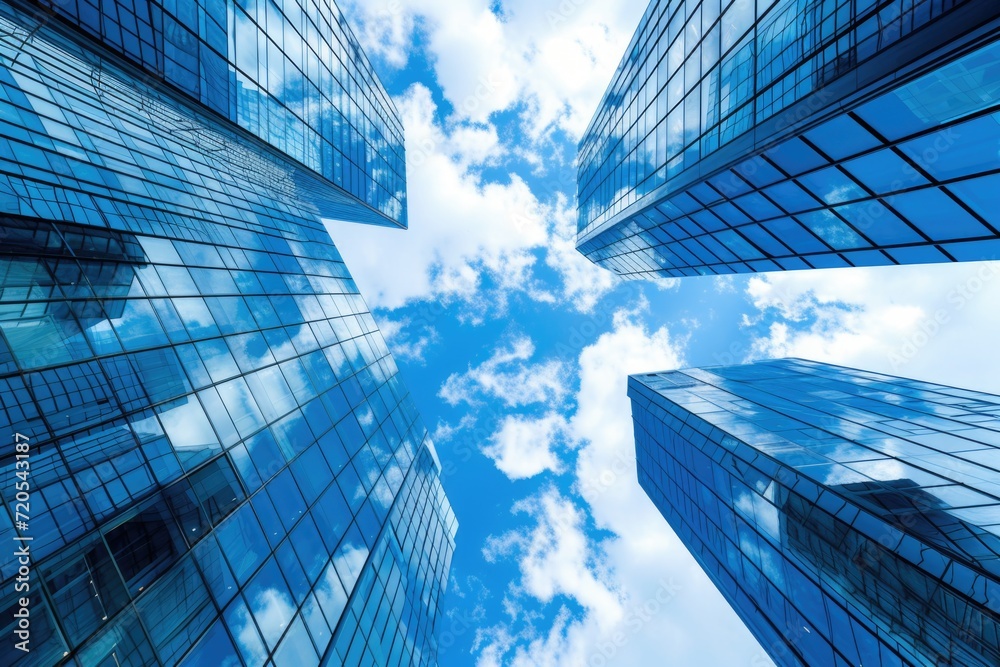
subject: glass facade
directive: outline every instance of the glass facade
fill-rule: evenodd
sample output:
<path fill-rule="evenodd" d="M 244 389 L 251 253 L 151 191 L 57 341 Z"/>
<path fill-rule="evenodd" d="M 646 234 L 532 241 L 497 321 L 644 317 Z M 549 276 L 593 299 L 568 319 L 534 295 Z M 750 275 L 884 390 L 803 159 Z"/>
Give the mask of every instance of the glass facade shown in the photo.
<path fill-rule="evenodd" d="M 1000 412 L 1000 396 L 788 358 L 745 365 L 647 374 L 630 377 L 639 482 L 686 546 L 778 665 L 984 666 L 1000 664 Z"/>
<path fill-rule="evenodd" d="M 234 86 L 228 108 L 211 98 L 209 50 L 227 42 L 212 17 L 266 16 L 269 41 L 283 33 L 270 27 L 300 26 L 300 33 L 285 32 L 278 56 L 311 68 L 304 26 L 331 25 L 346 45 L 354 44 L 341 15 L 309 4 L 304 15 L 273 3 L 62 3 L 54 15 L 30 5 L 0 3 L 0 543 L 30 545 L 30 653 L 5 640 L 0 648 L 0 665 L 203 666 L 436 665 L 435 627 L 458 527 L 439 479 L 440 465 L 395 362 L 324 225 L 323 216 L 378 224 L 404 224 L 403 212 L 368 197 L 387 160 L 402 163 L 401 145 L 371 144 L 351 158 L 361 173 L 341 184 L 273 134 L 245 132 Z M 260 86 L 293 111 L 316 102 L 318 116 L 382 113 L 388 126 L 400 126 L 362 55 L 349 49 L 342 66 L 357 79 L 347 94 L 303 103 L 305 93 Z M 17 558 L 0 558 L 0 633 L 11 638 L 23 593 L 14 588 L 19 575 Z M 182 41 L 200 56 L 182 74 L 167 14 L 198 10 L 183 20 L 197 24 L 209 45 Z M 266 131 L 295 134 L 307 126 L 271 115 Z M 344 128 L 329 144 L 346 157 L 357 140 Z M 28 465 L 16 457 L 15 433 L 30 440 Z M 31 509 L 21 508 L 15 481 L 26 480 Z"/>
<path fill-rule="evenodd" d="M 1000 55 L 1000 6 L 989 0 L 653 0 L 579 148 L 578 249 L 591 260 L 624 276 L 671 276 L 989 259 L 1000 252 L 1000 221 L 996 213 L 996 153 L 1000 140 L 1000 76 L 993 64 Z"/>
<path fill-rule="evenodd" d="M 125 2 L 91 0 L 27 1 L 19 29 L 27 36 L 40 25 L 51 23 L 67 24 L 100 44 L 100 48 L 136 66 L 144 77 L 161 82 L 219 114 L 357 198 L 353 210 L 344 212 L 345 219 L 406 227 L 404 148 L 402 126 L 397 112 L 337 6 L 327 0 L 132 0 Z"/>

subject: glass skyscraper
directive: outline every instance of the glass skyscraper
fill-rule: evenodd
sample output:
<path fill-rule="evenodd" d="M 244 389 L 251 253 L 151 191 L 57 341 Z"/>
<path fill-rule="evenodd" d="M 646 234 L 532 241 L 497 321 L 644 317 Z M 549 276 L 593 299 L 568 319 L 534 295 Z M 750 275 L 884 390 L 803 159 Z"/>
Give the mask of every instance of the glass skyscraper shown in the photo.
<path fill-rule="evenodd" d="M 402 127 L 395 109 L 338 10 L 326 0 L 259 1 L 0 2 L 0 443 L 0 546 L 0 665 L 302 667 L 312 665 L 436 665 L 435 625 L 454 546 L 456 522 L 439 480 L 440 463 L 377 326 L 324 226 L 324 218 L 406 227 Z"/>
<path fill-rule="evenodd" d="M 705 275 L 816 268 L 981 260 L 1000 256 L 1000 176 L 997 172 L 1000 143 L 1000 4 L 992 0 L 654 0 L 649 6 L 579 148 L 577 250 L 601 266 L 630 277 Z"/>
<path fill-rule="evenodd" d="M 778 665 L 968 667 L 1000 664 L 1000 412 L 1000 396 L 788 358 L 745 365 L 645 374 L 630 377 L 639 482 L 689 550 Z"/>

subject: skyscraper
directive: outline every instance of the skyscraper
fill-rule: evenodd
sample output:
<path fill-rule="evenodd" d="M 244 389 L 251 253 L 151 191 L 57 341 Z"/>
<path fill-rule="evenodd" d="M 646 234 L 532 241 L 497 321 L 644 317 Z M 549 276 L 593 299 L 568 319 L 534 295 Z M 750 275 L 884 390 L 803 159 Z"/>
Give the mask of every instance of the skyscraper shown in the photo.
<path fill-rule="evenodd" d="M 656 0 L 652 1 L 579 147 L 577 249 L 596 263 L 628 277 L 683 276 L 800 269 L 993 259 L 1000 254 L 997 153 L 1000 143 L 1000 5 L 989 0 Z"/>
<path fill-rule="evenodd" d="M 778 665 L 861 665 L 975 666 L 1000 664 L 1000 417 L 1000 396 L 789 358 L 746 365 L 645 374 L 630 377 L 639 482 L 704 570 Z"/>
<path fill-rule="evenodd" d="M 1 665 L 176 665 L 435 665 L 435 625 L 454 546 L 456 522 L 439 480 L 440 464 L 384 341 L 323 223 L 324 218 L 406 227 L 402 130 L 397 113 L 337 8 L 325 2 L 0 2 L 0 441 L 0 493 Z"/>

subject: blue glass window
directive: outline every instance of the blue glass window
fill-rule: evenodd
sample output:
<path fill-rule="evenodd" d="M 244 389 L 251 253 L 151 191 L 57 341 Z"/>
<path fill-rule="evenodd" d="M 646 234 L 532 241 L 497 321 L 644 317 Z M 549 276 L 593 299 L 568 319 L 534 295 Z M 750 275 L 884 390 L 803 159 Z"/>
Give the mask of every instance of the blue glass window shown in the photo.
<path fill-rule="evenodd" d="M 318 444 L 313 444 L 290 464 L 292 472 L 308 504 L 312 504 L 333 480 L 333 475 L 329 468 Z"/>
<path fill-rule="evenodd" d="M 209 387 L 198 392 L 198 398 L 208 415 L 219 441 L 223 447 L 228 447 L 236 443 L 240 437 L 225 405 L 219 397 L 219 391 L 214 387 Z"/>
<path fill-rule="evenodd" d="M 220 329 L 223 334 L 240 333 L 256 329 L 257 325 L 250 311 L 242 297 L 212 297 L 204 299 L 207 305 Z"/>
<path fill-rule="evenodd" d="M 828 204 L 836 204 L 867 197 L 867 193 L 852 180 L 836 167 L 831 167 L 798 177 L 800 184 Z"/>
<path fill-rule="evenodd" d="M 201 388 L 211 383 L 212 379 L 200 357 L 195 346 L 190 344 L 175 347 L 174 349 L 180 360 L 194 388 Z"/>
<path fill-rule="evenodd" d="M 817 167 L 828 164 L 827 160 L 799 138 L 791 138 L 768 150 L 765 154 L 769 159 L 791 175 L 794 176 Z"/>
<path fill-rule="evenodd" d="M 164 497 L 180 528 L 188 544 L 194 544 L 206 534 L 206 530 L 210 528 L 210 523 L 201 506 L 190 483 L 187 479 L 182 479 L 163 490 Z"/>
<path fill-rule="evenodd" d="M 845 162 L 843 167 L 860 182 L 877 194 L 885 194 L 908 188 L 927 184 L 929 181 L 890 149 L 885 149 L 874 153 Z"/>
<path fill-rule="evenodd" d="M 295 607 L 290 592 L 273 556 L 267 560 L 263 566 L 246 587 L 245 594 L 248 607 L 258 626 L 269 649 L 274 650 L 295 614 Z"/>
<path fill-rule="evenodd" d="M 743 176 L 748 181 L 757 188 L 763 187 L 783 179 L 785 177 L 767 161 L 762 157 L 758 156 L 741 164 L 734 169 Z"/>
<path fill-rule="evenodd" d="M 827 247 L 798 224 L 792 218 L 780 218 L 762 224 L 761 226 L 792 249 L 796 253 L 818 252 L 827 251 Z"/>
<path fill-rule="evenodd" d="M 759 225 L 748 225 L 740 228 L 740 233 L 769 255 L 785 255 L 790 251 L 769 233 Z"/>
<path fill-rule="evenodd" d="M 265 426 L 265 421 L 253 398 L 248 386 L 243 378 L 236 378 L 217 386 L 218 393 L 241 438 L 245 438 Z"/>
<path fill-rule="evenodd" d="M 112 313 L 121 313 L 109 319 L 123 344 L 125 350 L 132 350 L 163 345 L 169 343 L 167 337 L 158 320 L 150 302 L 144 299 L 129 299 L 123 302 L 118 302 L 105 305 L 106 309 Z"/>
<path fill-rule="evenodd" d="M 272 422 L 296 407 L 296 402 L 283 376 L 278 368 L 272 366 L 245 376 L 246 381 L 252 393 L 259 408 L 267 421 Z"/>
<path fill-rule="evenodd" d="M 248 372 L 275 362 L 264 336 L 259 331 L 243 335 L 228 337 L 226 341 L 242 372 Z"/>
<path fill-rule="evenodd" d="M 156 270 L 159 275 L 161 283 L 169 295 L 176 296 L 197 296 L 199 292 L 187 269 L 180 266 L 157 266 Z"/>
<path fill-rule="evenodd" d="M 280 473 L 267 485 L 266 490 L 284 527 L 285 531 L 289 530 L 302 515 L 305 511 L 306 505 L 296 484 L 290 470 L 286 468 Z"/>
<path fill-rule="evenodd" d="M 243 500 L 245 496 L 226 457 L 222 456 L 209 463 L 191 474 L 188 478 L 197 498 L 211 525 L 216 525 Z"/>
<path fill-rule="evenodd" d="M 878 245 L 890 245 L 921 242 L 925 239 L 877 200 L 863 202 L 836 207 L 835 211 L 847 220 L 858 230 Z"/>
<path fill-rule="evenodd" d="M 310 594 L 303 606 L 301 613 L 311 636 L 320 655 L 324 653 L 332 638 L 332 633 L 314 594 Z M 397 653 L 401 653 L 401 649 L 393 649 Z"/>
<path fill-rule="evenodd" d="M 949 184 L 948 189 L 955 194 L 965 203 L 988 222 L 995 226 L 1000 225 L 1000 174 L 986 176 L 957 182 Z"/>
<path fill-rule="evenodd" d="M 713 212 L 732 226 L 744 224 L 751 221 L 749 217 L 734 207 L 731 203 L 726 202 L 712 207 Z"/>
<path fill-rule="evenodd" d="M 944 132 L 933 133 L 900 144 L 900 148 L 917 164 L 939 180 L 944 180 L 983 172 L 995 168 L 997 157 L 997 146 L 1000 142 L 1000 114 L 994 114 L 963 123 Z"/>
<path fill-rule="evenodd" d="M 800 214 L 796 218 L 814 233 L 836 250 L 869 247 L 870 245 L 844 222 L 829 210 L 823 210 Z"/>
<path fill-rule="evenodd" d="M 284 466 L 285 462 L 275 441 L 272 433 L 267 429 L 246 440 L 246 447 L 250 458 L 262 480 L 268 480 Z"/>
<path fill-rule="evenodd" d="M 788 181 L 765 188 L 763 192 L 780 206 L 788 213 L 795 213 L 819 207 L 820 203 L 794 181 Z"/>
<path fill-rule="evenodd" d="M 297 616 L 288 631 L 287 635 L 274 655 L 274 661 L 275 667 L 316 667 L 319 663 L 319 658 L 311 641 L 301 617 Z"/>
<path fill-rule="evenodd" d="M 171 343 L 187 341 L 189 337 L 183 323 L 173 307 L 172 302 L 168 299 L 155 299 L 151 303 Z"/>
<path fill-rule="evenodd" d="M 216 603 L 220 608 L 225 606 L 237 593 L 237 582 L 219 547 L 215 534 L 210 534 L 194 548 L 194 556 L 211 594 Z"/>
<path fill-rule="evenodd" d="M 880 141 L 848 115 L 840 115 L 828 121 L 822 125 L 805 133 L 805 137 L 814 144 L 827 155 L 836 160 L 840 160 L 863 151 L 880 145 Z"/>
<path fill-rule="evenodd" d="M 233 573 L 240 585 L 244 584 L 249 576 L 264 559 L 270 550 L 251 506 L 245 505 L 217 527 L 215 532 L 221 549 L 231 567 Z"/>
<path fill-rule="evenodd" d="M 148 261 L 157 264 L 183 264 L 183 263 L 175 248 L 173 243 L 168 239 L 148 236 L 135 236 L 136 240 L 140 243 Z"/>
<path fill-rule="evenodd" d="M 265 296 L 259 295 L 245 297 L 245 301 L 258 325 L 262 328 L 276 327 L 282 325 L 282 320 L 278 315 L 269 299 Z"/>
<path fill-rule="evenodd" d="M 733 200 L 733 203 L 738 206 L 750 216 L 758 221 L 764 220 L 782 215 L 782 211 L 776 207 L 759 193 L 751 193 Z"/>
<path fill-rule="evenodd" d="M 174 308 L 184 324 L 190 336 L 194 339 L 209 337 L 219 335 L 219 329 L 211 313 L 201 298 L 171 299 Z"/>
<path fill-rule="evenodd" d="M 141 597 L 136 604 L 139 615 L 148 629 L 152 643 L 163 663 L 173 664 L 191 646 L 194 640 L 214 615 L 215 611 L 201 577 L 196 568 L 193 559 L 189 556 L 170 569 L 147 594 Z"/>
<path fill-rule="evenodd" d="M 129 607 L 124 610 L 108 627 L 97 635 L 79 652 L 78 659 L 81 664 L 92 665 L 122 665 L 122 667 L 142 667 L 155 664 L 156 659 L 151 645 L 133 609 Z M 55 659 L 62 658 L 61 652 Z"/>
<path fill-rule="evenodd" d="M 182 464 L 187 469 L 192 468 L 221 451 L 221 446 L 213 428 L 197 398 L 192 395 L 156 407 L 162 427 Z"/>
<path fill-rule="evenodd" d="M 332 485 L 321 497 L 319 501 L 311 512 L 328 552 L 332 552 L 333 548 L 338 544 L 348 525 L 351 512 L 349 507 L 342 494 L 338 485 Z"/>
<path fill-rule="evenodd" d="M 362 565 L 367 561 L 369 554 L 369 549 L 363 540 L 362 535 L 356 524 L 352 523 L 333 558 L 333 562 L 346 590 L 352 590 L 361 574 Z"/>
<path fill-rule="evenodd" d="M 237 293 L 236 285 L 228 271 L 219 269 L 191 268 L 189 270 L 193 281 L 198 287 L 200 293 L 204 295 L 227 295 Z"/>
<path fill-rule="evenodd" d="M 107 530 L 104 534 L 106 542 L 130 593 L 134 596 L 152 583 L 171 566 L 177 557 L 186 550 L 170 511 L 161 497 L 157 497 L 145 504 L 134 516 Z"/>
<path fill-rule="evenodd" d="M 277 562 L 293 596 L 296 605 L 300 605 L 304 600 L 310 588 L 310 583 L 307 579 L 290 540 L 286 538 L 275 551 Z"/>
<path fill-rule="evenodd" d="M 243 667 L 234 646 L 220 618 L 212 626 L 206 634 L 180 664 L 180 667 Z"/>
<path fill-rule="evenodd" d="M 976 237 L 989 235 L 989 231 L 966 211 L 944 193 L 936 189 L 926 189 L 893 196 L 886 199 L 887 203 L 934 241 Z"/>
<path fill-rule="evenodd" d="M 92 537 L 61 556 L 56 562 L 49 561 L 43 570 L 54 607 L 62 621 L 72 643 L 77 644 L 88 636 L 110 617 L 115 615 L 128 601 L 124 586 L 103 541 Z"/>
<path fill-rule="evenodd" d="M 225 612 L 223 617 L 228 628 L 245 663 L 249 667 L 261 667 L 267 658 L 268 652 L 260 635 L 255 622 L 242 596 L 238 596 Z"/>

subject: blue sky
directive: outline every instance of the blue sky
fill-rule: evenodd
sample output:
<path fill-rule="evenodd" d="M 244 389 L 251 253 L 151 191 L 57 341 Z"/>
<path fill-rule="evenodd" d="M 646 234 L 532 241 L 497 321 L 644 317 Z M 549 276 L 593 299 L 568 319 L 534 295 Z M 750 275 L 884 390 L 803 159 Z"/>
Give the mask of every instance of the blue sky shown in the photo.
<path fill-rule="evenodd" d="M 330 229 L 383 331 L 436 443 L 443 467 L 443 480 L 461 525 L 441 631 L 441 664 L 450 666 L 769 665 L 769 660 L 681 545 L 636 483 L 630 408 L 625 394 L 627 374 L 668 368 L 739 363 L 762 357 L 797 356 L 1000 393 L 1000 362 L 994 351 L 1000 323 L 1000 266 L 971 264 L 836 270 L 622 283 L 575 252 L 575 148 L 646 6 L 642 0 L 607 3 L 590 0 L 481 1 L 472 0 L 360 0 L 342 5 L 402 116 L 406 133 L 409 231 L 333 223 Z"/>

